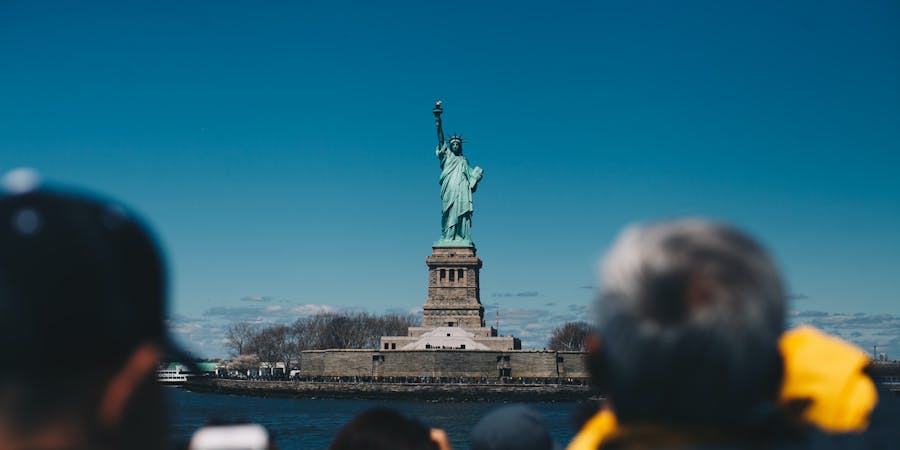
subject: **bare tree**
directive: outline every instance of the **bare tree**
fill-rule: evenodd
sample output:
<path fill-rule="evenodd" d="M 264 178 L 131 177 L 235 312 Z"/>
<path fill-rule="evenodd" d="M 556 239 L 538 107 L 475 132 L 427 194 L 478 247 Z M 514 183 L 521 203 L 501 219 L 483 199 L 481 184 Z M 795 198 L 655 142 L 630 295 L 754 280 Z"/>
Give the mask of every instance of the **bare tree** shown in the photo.
<path fill-rule="evenodd" d="M 323 334 L 322 348 L 341 348 L 345 349 L 360 348 L 364 347 L 365 336 L 369 334 L 366 329 L 372 325 L 366 322 L 367 317 L 364 313 L 347 314 L 335 315 L 327 321 Z"/>
<path fill-rule="evenodd" d="M 274 355 L 276 358 L 271 362 L 283 362 L 285 369 L 285 375 L 290 374 L 291 365 L 291 361 L 299 357 L 299 347 L 297 344 L 296 336 L 291 327 L 284 325 L 279 325 L 269 328 L 274 345 Z"/>
<path fill-rule="evenodd" d="M 403 316 L 395 314 L 381 315 L 375 315 L 364 312 L 357 312 L 329 316 L 325 322 L 321 340 L 318 348 L 378 348 L 381 336 L 389 336 L 406 335 L 408 327 L 416 325 L 416 319 L 411 316 Z"/>
<path fill-rule="evenodd" d="M 258 327 L 252 324 L 245 322 L 241 322 L 230 325 L 227 329 L 225 338 L 228 342 L 228 346 L 231 351 L 231 356 L 234 357 L 242 355 L 248 351 L 247 347 L 254 335 L 257 333 Z"/>
<path fill-rule="evenodd" d="M 299 318 L 291 325 L 292 330 L 298 341 L 298 346 L 301 350 L 312 349 L 320 349 L 325 348 L 325 338 L 324 333 L 327 327 L 327 323 L 336 315 L 331 313 L 319 314 L 311 316 Z"/>
<path fill-rule="evenodd" d="M 329 313 L 299 318 L 290 325 L 277 324 L 259 328 L 246 323 L 235 324 L 228 328 L 226 337 L 235 356 L 242 354 L 255 354 L 264 362 L 284 362 L 287 372 L 290 368 L 291 361 L 298 360 L 302 350 L 339 348 L 352 349 L 374 349 L 378 347 L 381 336 L 406 335 L 408 327 L 417 325 L 416 317 L 394 314 L 376 315 L 365 312 L 351 312 L 339 314 Z"/>
<path fill-rule="evenodd" d="M 584 341 L 591 332 L 591 326 L 587 322 L 581 321 L 569 322 L 554 330 L 547 345 L 548 349 L 559 351 L 585 351 Z"/>
<path fill-rule="evenodd" d="M 418 319 L 412 315 L 387 314 L 380 317 L 382 323 L 379 336 L 403 336 L 407 334 L 409 327 L 418 326 Z M 377 347 L 378 342 L 376 342 Z"/>
<path fill-rule="evenodd" d="M 410 315 L 388 314 L 378 316 L 369 316 L 368 320 L 369 324 L 366 330 L 366 335 L 364 339 L 362 348 L 378 348 L 381 336 L 403 336 L 407 335 L 409 327 L 418 325 L 418 321 L 416 317 Z"/>
<path fill-rule="evenodd" d="M 261 329 L 251 337 L 249 344 L 250 350 L 258 356 L 262 362 L 272 363 L 280 360 L 279 349 L 281 345 L 280 339 L 281 334 L 277 326 L 271 326 Z"/>

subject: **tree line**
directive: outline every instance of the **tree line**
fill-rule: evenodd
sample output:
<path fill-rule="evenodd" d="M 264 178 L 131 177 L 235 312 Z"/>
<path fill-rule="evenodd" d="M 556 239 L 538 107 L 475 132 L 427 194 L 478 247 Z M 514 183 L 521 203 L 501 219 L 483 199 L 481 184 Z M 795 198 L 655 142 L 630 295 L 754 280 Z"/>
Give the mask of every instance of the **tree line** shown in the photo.
<path fill-rule="evenodd" d="M 302 350 L 339 349 L 376 349 L 379 345 L 381 336 L 391 336 L 406 335 L 408 327 L 419 325 L 417 318 L 411 315 L 389 314 L 377 315 L 364 312 L 351 312 L 349 313 L 325 313 L 300 318 L 290 324 L 274 324 L 266 325 L 243 322 L 233 324 L 227 328 L 225 338 L 236 369 L 250 368 L 262 361 L 269 362 L 282 362 L 289 368 L 292 361 L 298 360 Z"/>

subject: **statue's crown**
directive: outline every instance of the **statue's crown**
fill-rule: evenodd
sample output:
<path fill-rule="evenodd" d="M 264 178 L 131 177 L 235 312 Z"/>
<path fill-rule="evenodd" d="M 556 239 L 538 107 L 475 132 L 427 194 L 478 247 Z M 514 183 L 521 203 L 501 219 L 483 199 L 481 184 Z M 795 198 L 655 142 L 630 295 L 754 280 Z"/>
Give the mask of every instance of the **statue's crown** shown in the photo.
<path fill-rule="evenodd" d="M 449 142 L 453 142 L 456 141 L 460 143 L 463 143 L 463 138 L 459 135 L 454 135 L 449 138 Z"/>

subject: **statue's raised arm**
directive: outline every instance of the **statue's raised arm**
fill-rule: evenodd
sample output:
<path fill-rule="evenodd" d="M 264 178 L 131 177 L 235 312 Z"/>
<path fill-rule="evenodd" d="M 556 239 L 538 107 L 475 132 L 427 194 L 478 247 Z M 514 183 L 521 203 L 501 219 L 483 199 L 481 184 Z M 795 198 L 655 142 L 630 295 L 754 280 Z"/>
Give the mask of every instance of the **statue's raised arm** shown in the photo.
<path fill-rule="evenodd" d="M 450 137 L 449 141 L 445 141 L 441 117 L 442 112 L 441 101 L 437 101 L 433 110 L 436 123 L 438 139 L 437 155 L 442 169 L 440 179 L 442 207 L 442 237 L 434 244 L 440 246 L 472 246 L 470 231 L 473 208 L 472 195 L 482 177 L 483 170 L 479 167 L 470 167 L 462 152 L 463 142 L 462 137 L 455 135 Z"/>
<path fill-rule="evenodd" d="M 434 115 L 436 124 L 438 141 L 438 149 L 444 146 L 445 141 L 442 126 L 441 114 L 442 114 L 442 101 L 437 101 L 433 110 Z"/>

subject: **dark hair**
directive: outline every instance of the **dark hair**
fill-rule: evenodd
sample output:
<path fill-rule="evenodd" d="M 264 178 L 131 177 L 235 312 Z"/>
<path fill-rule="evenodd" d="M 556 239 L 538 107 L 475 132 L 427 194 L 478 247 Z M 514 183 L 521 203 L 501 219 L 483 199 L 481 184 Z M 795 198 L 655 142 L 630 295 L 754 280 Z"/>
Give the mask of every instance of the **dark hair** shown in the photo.
<path fill-rule="evenodd" d="M 357 415 L 341 428 L 330 445 L 328 450 L 438 450 L 438 444 L 430 438 L 430 428 L 418 421 L 407 417 L 391 409 L 385 408 L 372 408 Z"/>
<path fill-rule="evenodd" d="M 152 234 L 134 212 L 111 200 L 75 191 L 44 189 L 0 195 L 0 260 L 0 349 L 5 357 L 0 363 L 0 420 L 22 434 L 39 433 L 46 424 L 64 418 L 82 430 L 88 439 L 97 443 L 116 442 L 124 444 L 105 447 L 138 449 L 163 447 L 166 425 L 164 399 L 152 371 L 139 381 L 114 431 L 97 422 L 99 404 L 110 380 L 121 370 L 137 347 L 148 344 L 165 347 L 166 273 L 162 253 Z M 47 367 L 47 358 L 53 359 L 54 367 L 65 368 L 65 374 Z"/>

